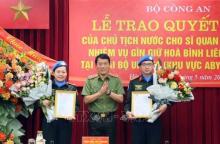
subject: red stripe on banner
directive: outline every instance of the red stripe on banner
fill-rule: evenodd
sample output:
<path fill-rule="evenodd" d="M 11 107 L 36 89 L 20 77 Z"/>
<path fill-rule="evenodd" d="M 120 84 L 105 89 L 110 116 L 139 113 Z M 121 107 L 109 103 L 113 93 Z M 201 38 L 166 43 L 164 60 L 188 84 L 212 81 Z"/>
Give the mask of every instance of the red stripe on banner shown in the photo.
<path fill-rule="evenodd" d="M 30 58 L 32 60 L 39 63 L 39 62 L 43 62 L 47 63 L 51 68 L 56 61 L 36 51 L 30 47 L 20 40 L 16 38 L 8 33 L 2 28 L 0 26 L 0 38 L 2 39 L 13 46 L 13 48 L 22 53 L 26 54 L 26 56 Z"/>

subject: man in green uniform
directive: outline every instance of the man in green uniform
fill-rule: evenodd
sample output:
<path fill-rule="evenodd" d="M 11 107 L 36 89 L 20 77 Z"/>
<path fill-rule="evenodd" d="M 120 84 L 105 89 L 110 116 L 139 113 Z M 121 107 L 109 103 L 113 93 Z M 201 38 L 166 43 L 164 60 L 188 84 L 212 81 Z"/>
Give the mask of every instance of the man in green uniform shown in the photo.
<path fill-rule="evenodd" d="M 92 136 L 108 136 L 110 141 L 110 144 L 114 144 L 116 143 L 115 139 L 116 135 L 116 122 L 114 114 L 117 109 L 117 104 L 123 102 L 123 98 L 124 90 L 120 80 L 118 77 L 113 75 L 109 73 L 110 69 L 110 59 L 108 55 L 106 54 L 101 54 L 96 57 L 95 62 L 96 67 L 97 71 L 97 74 L 88 77 L 82 91 L 82 95 L 84 96 L 84 101 L 87 105 L 88 103 L 89 115 L 89 135 Z"/>
<path fill-rule="evenodd" d="M 146 121 L 148 120 L 146 119 L 135 118 L 131 111 L 131 100 L 132 94 L 131 96 L 132 91 L 146 91 L 147 87 L 153 85 L 153 74 L 154 66 L 153 57 L 148 55 L 146 55 L 139 60 L 138 64 L 141 74 L 140 76 L 130 81 L 128 90 L 128 94 L 125 103 L 124 109 L 128 118 L 129 119 L 133 120 L 132 123 L 132 144 L 160 144 L 161 136 L 161 124 L 160 119 L 156 120 L 154 123 L 150 123 Z M 162 114 L 166 111 L 168 105 L 164 104 L 159 107 L 158 112 Z"/>

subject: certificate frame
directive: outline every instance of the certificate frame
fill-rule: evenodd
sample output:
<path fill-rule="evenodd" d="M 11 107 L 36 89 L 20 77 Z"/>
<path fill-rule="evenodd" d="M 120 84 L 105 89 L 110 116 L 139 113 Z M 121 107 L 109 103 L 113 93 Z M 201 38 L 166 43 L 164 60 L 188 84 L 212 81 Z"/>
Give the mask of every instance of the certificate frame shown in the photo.
<path fill-rule="evenodd" d="M 147 105 L 146 114 L 137 114 L 138 112 L 136 111 L 138 111 L 136 106 L 137 100 L 138 98 L 136 97 L 140 97 L 139 100 L 140 98 L 143 99 L 146 94 L 149 98 L 150 94 L 148 91 L 132 91 L 131 96 L 132 97 L 131 102 L 131 111 L 135 118 L 144 118 L 148 119 L 151 118 L 151 114 L 150 112 L 152 111 L 153 107 L 153 103 L 152 99 L 148 98 L 147 99 L 147 103 L 138 103 L 138 107 L 146 106 Z"/>
<path fill-rule="evenodd" d="M 55 95 L 55 104 L 54 117 L 58 118 L 62 118 L 75 117 L 75 113 L 76 99 L 76 93 L 77 93 L 76 91 L 60 90 L 56 90 Z M 63 102 L 65 101 L 65 106 L 63 106 Z"/>

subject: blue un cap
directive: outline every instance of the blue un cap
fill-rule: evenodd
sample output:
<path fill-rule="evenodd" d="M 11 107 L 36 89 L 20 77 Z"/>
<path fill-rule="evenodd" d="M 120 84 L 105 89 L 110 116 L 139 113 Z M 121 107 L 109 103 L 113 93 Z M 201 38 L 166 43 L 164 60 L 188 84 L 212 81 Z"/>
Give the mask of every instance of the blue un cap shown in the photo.
<path fill-rule="evenodd" d="M 66 67 L 67 65 L 65 61 L 57 61 L 54 65 L 52 69 L 53 73 L 57 68 L 64 66 Z"/>
<path fill-rule="evenodd" d="M 153 57 L 149 55 L 144 55 L 146 56 L 141 57 L 139 61 L 138 62 L 138 66 L 139 66 L 143 63 L 141 62 L 148 61 L 152 61 L 153 63 L 154 59 Z"/>

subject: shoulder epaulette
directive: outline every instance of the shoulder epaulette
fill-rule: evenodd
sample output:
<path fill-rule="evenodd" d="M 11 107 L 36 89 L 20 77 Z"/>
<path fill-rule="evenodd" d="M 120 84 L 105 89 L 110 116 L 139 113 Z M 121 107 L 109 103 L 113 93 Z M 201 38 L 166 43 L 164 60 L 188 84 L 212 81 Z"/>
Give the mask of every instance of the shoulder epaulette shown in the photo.
<path fill-rule="evenodd" d="M 118 78 L 120 76 L 110 73 L 108 74 L 113 77 L 117 77 Z"/>
<path fill-rule="evenodd" d="M 96 74 L 88 76 L 88 79 L 92 79 L 97 77 L 98 75 L 99 74 Z"/>
<path fill-rule="evenodd" d="M 131 81 L 137 79 L 141 78 L 140 77 L 139 75 L 135 76 L 131 79 Z"/>
<path fill-rule="evenodd" d="M 76 86 L 76 84 L 67 82 L 67 84 L 72 86 Z"/>

